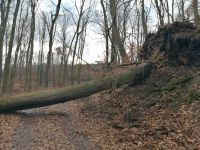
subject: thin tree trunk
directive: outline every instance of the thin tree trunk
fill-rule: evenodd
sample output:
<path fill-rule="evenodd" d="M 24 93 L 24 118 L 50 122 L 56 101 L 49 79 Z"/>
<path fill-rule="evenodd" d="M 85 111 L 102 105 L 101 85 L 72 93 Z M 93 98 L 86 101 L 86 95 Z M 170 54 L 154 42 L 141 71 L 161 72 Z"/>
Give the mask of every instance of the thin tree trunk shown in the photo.
<path fill-rule="evenodd" d="M 193 11 L 194 15 L 194 21 L 196 26 L 199 26 L 199 19 L 198 6 L 198 0 L 192 0 Z"/>
<path fill-rule="evenodd" d="M 28 66 L 28 91 L 31 91 L 32 85 L 31 86 L 32 80 L 32 65 L 33 55 L 34 43 L 35 27 L 35 9 L 36 5 L 33 1 L 33 0 L 30 2 L 32 3 L 31 6 L 32 17 L 31 26 L 31 31 L 30 40 L 31 38 L 30 52 Z"/>
<path fill-rule="evenodd" d="M 114 39 L 112 39 L 113 44 L 117 46 L 119 50 L 120 55 L 122 58 L 122 63 L 126 63 L 130 60 L 128 60 L 128 56 L 125 49 L 121 39 L 119 29 L 117 25 L 117 12 L 116 14 L 117 9 L 116 0 L 109 0 L 110 4 L 110 12 L 112 20 L 112 30 Z"/>
<path fill-rule="evenodd" d="M 17 0 L 17 2 L 13 18 L 13 22 L 12 26 L 10 39 L 9 44 L 9 46 L 8 53 L 5 60 L 4 70 L 3 83 L 2 90 L 2 94 L 6 94 L 8 91 L 8 84 L 10 69 L 11 56 L 12 52 L 13 44 L 15 35 L 15 31 L 17 16 L 19 10 L 20 4 L 20 0 Z"/>
<path fill-rule="evenodd" d="M 181 9 L 182 21 L 185 21 L 185 15 L 184 10 L 185 4 L 184 0 L 181 0 Z"/>
<path fill-rule="evenodd" d="M 104 21 L 104 25 L 105 39 L 106 43 L 105 41 L 106 51 L 106 65 L 109 66 L 109 34 L 108 21 L 106 13 L 106 11 L 103 0 L 101 0 L 101 4 L 103 11 Z"/>
<path fill-rule="evenodd" d="M 10 5 L 12 0 L 7 0 L 7 5 L 5 10 L 4 6 L 5 0 L 1 0 L 0 5 L 1 13 L 1 17 L 0 32 L 0 84 L 1 86 L 2 77 L 3 73 L 2 72 L 3 54 L 3 50 L 4 36 L 6 33 L 6 28 L 8 20 L 8 17 L 10 9 Z M 6 9 L 6 13 L 5 11 Z"/>
<path fill-rule="evenodd" d="M 172 22 L 174 22 L 174 6 L 175 0 L 172 0 Z"/>
<path fill-rule="evenodd" d="M 76 29 L 75 34 L 75 42 L 72 56 L 72 60 L 71 71 L 71 85 L 74 85 L 75 79 L 75 65 L 74 67 L 75 60 L 76 50 L 77 52 L 78 41 L 80 34 L 80 30 L 79 32 L 80 28 L 81 22 L 83 15 L 84 11 L 83 13 L 83 9 L 85 1 L 86 0 L 82 1 L 81 7 L 80 8 L 80 12 L 78 20 Z"/>
<path fill-rule="evenodd" d="M 18 54 L 22 43 L 22 40 L 24 36 L 23 33 L 24 35 L 24 30 L 25 24 L 27 20 L 28 14 L 28 8 L 27 11 L 25 18 L 22 20 L 20 18 L 19 23 L 20 26 L 21 21 L 22 23 L 21 27 L 19 26 L 21 28 L 21 31 L 18 32 L 19 36 L 18 37 L 17 45 L 15 53 L 14 62 L 13 66 L 11 70 L 10 77 L 9 88 L 9 92 L 11 92 L 13 88 L 15 78 L 16 74 L 16 70 L 18 58 Z M 21 11 L 20 11 L 22 14 L 22 8 L 23 8 L 21 4 Z M 20 15 L 21 17 L 21 14 Z"/>
<path fill-rule="evenodd" d="M 159 23 L 162 28 L 164 25 L 163 14 L 162 16 L 161 8 L 158 3 L 158 0 L 155 0 L 155 3 L 158 14 L 159 18 Z"/>
<path fill-rule="evenodd" d="M 142 0 L 141 5 L 141 9 L 142 9 L 141 13 L 142 17 L 141 15 L 142 19 L 142 21 L 143 31 L 144 37 L 146 37 L 148 33 L 147 29 L 147 25 L 146 21 L 145 17 L 146 19 L 145 10 L 144 0 Z"/>
<path fill-rule="evenodd" d="M 53 78 L 53 85 L 54 89 L 56 86 L 56 82 L 55 79 L 56 81 L 55 72 L 54 59 L 54 55 L 53 57 L 54 54 L 52 52 L 52 68 L 53 74 L 52 72 Z"/>
<path fill-rule="evenodd" d="M 53 18 L 53 14 L 51 17 L 52 17 L 51 28 L 50 26 L 49 37 L 49 50 L 47 56 L 47 61 L 46 72 L 45 81 L 45 85 L 43 85 L 47 88 L 48 86 L 49 72 L 51 64 L 52 47 L 53 45 L 53 33 L 55 24 L 58 17 L 61 3 L 61 0 L 58 0 L 58 3 L 56 9 L 56 13 Z"/>
<path fill-rule="evenodd" d="M 28 72 L 28 68 L 29 56 L 31 44 L 31 36 L 30 36 L 28 41 L 28 45 L 26 53 L 26 63 L 25 72 L 26 70 L 25 75 L 25 80 L 24 91 L 27 91 L 28 89 L 28 74 L 29 76 Z"/>

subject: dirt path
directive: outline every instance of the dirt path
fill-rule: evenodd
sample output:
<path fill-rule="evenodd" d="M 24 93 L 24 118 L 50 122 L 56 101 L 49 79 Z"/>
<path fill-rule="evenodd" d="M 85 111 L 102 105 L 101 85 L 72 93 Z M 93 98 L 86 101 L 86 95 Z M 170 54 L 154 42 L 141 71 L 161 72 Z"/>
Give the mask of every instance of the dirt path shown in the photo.
<path fill-rule="evenodd" d="M 76 118 L 72 116 L 78 115 L 77 112 L 70 108 L 66 108 L 66 105 L 61 104 L 49 107 L 23 111 L 19 113 L 12 114 L 16 120 L 13 120 L 13 124 L 9 124 L 9 129 L 12 137 L 8 140 L 4 139 L 7 143 L 0 141 L 0 149 L 28 150 L 43 149 L 55 149 L 64 150 L 68 149 L 81 150 L 87 150 L 94 149 L 98 150 L 103 149 L 99 145 L 91 141 L 91 138 L 82 131 L 81 127 L 74 118 Z"/>

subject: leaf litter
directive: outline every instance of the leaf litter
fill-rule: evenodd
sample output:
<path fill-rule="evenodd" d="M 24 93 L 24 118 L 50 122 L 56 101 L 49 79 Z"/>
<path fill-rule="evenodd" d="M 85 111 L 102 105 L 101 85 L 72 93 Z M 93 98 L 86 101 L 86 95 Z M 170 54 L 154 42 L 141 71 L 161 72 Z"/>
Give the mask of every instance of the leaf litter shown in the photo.
<path fill-rule="evenodd" d="M 27 110 L 11 114 L 0 114 L 0 149 L 8 150 L 13 149 L 64 149 L 87 149 L 101 149 L 121 150 L 123 149 L 130 150 L 134 149 L 170 150 L 196 150 L 200 149 L 200 102 L 198 97 L 192 98 L 188 101 L 191 91 L 199 92 L 199 83 L 196 82 L 191 85 L 185 83 L 177 86 L 170 91 L 162 88 L 173 80 L 179 78 L 185 74 L 193 76 L 199 68 L 188 71 L 188 69 L 183 68 L 171 70 L 166 67 L 161 70 L 153 72 L 146 82 L 135 87 L 127 87 L 119 89 L 114 89 L 95 94 L 89 97 L 79 100 L 37 109 Z M 160 90 L 150 91 L 156 87 Z"/>

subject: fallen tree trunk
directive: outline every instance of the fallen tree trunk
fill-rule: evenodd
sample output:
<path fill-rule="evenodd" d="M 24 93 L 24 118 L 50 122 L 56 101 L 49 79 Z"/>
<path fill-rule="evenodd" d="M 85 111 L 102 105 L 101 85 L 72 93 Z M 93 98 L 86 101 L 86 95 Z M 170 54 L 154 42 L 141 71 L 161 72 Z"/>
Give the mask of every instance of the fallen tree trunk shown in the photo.
<path fill-rule="evenodd" d="M 128 71 L 123 73 L 113 75 L 112 77 L 106 77 L 92 81 L 88 82 L 72 87 L 61 88 L 56 90 L 40 92 L 25 94 L 26 95 L 21 95 L 8 97 L 4 97 L 0 99 L 0 112 L 11 112 L 19 110 L 29 109 L 34 108 L 51 105 L 65 102 L 84 97 L 88 96 L 93 94 L 110 88 L 114 86 L 118 87 L 124 84 L 129 84 L 136 85 L 140 82 L 141 83 L 145 77 L 149 75 L 152 69 L 152 67 L 151 63 L 143 63 Z"/>

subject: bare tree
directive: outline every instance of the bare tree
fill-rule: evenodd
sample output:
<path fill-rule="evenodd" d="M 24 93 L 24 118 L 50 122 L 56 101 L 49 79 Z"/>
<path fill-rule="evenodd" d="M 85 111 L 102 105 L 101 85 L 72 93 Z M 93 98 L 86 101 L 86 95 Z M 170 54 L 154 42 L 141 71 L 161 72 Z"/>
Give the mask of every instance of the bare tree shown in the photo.
<path fill-rule="evenodd" d="M 158 15 L 159 20 L 159 24 L 162 28 L 164 25 L 164 15 L 161 5 L 162 7 L 162 0 L 160 0 L 160 5 L 158 0 L 154 0 L 156 8 Z"/>
<path fill-rule="evenodd" d="M 179 3 L 181 3 L 180 8 L 181 6 L 181 11 L 182 21 L 185 21 L 185 12 L 184 14 L 185 10 L 184 12 L 185 5 L 185 1 L 184 0 L 180 0 L 182 1 Z"/>
<path fill-rule="evenodd" d="M 59 24 L 61 24 L 61 32 L 59 36 L 60 41 L 62 45 L 61 47 L 57 47 L 56 49 L 57 53 L 57 56 L 60 57 L 60 64 L 59 68 L 58 77 L 59 78 L 58 81 L 59 86 L 61 86 L 65 85 L 66 79 L 67 75 L 68 77 L 67 69 L 68 69 L 66 65 L 68 64 L 67 53 L 67 30 L 69 21 L 69 17 L 65 17 L 67 16 L 65 14 L 61 19 Z"/>
<path fill-rule="evenodd" d="M 28 15 L 28 7 L 26 13 L 24 17 L 25 18 L 22 18 L 23 6 L 24 3 L 22 1 L 21 7 L 20 14 L 18 29 L 17 44 L 15 52 L 14 63 L 11 69 L 10 77 L 9 82 L 9 92 L 11 92 L 13 88 L 15 78 L 16 74 L 17 64 L 18 58 L 18 54 L 22 44 L 22 42 L 24 35 L 24 30 L 26 23 Z"/>
<path fill-rule="evenodd" d="M 30 42 L 30 50 L 28 64 L 28 83 L 27 90 L 30 91 L 31 91 L 32 74 L 32 68 L 33 54 L 34 44 L 35 28 L 35 12 L 36 2 L 33 0 L 31 0 L 31 11 L 32 15 L 31 22 L 31 27 Z"/>
<path fill-rule="evenodd" d="M 11 34 L 10 38 L 9 45 L 8 53 L 5 60 L 4 70 L 3 81 L 2 90 L 2 94 L 4 94 L 8 92 L 8 81 L 9 77 L 10 69 L 11 56 L 13 47 L 13 43 L 15 35 L 15 30 L 17 17 L 20 5 L 20 0 L 17 0 L 17 2 L 13 17 L 13 21 L 12 25 Z"/>
<path fill-rule="evenodd" d="M 143 33 L 145 37 L 146 37 L 148 33 L 146 20 L 145 9 L 144 0 L 141 0 L 141 15 L 142 19 Z"/>
<path fill-rule="evenodd" d="M 43 14 L 42 19 L 42 30 L 43 31 L 39 32 L 41 36 L 40 39 L 41 45 L 41 49 L 39 53 L 40 54 L 38 60 L 39 58 L 38 67 L 38 76 L 39 86 L 41 86 L 43 82 L 44 64 L 43 66 L 44 60 L 44 47 L 46 35 L 46 24 L 45 17 Z"/>
<path fill-rule="evenodd" d="M 45 85 L 43 86 L 48 87 L 49 72 L 51 64 L 52 51 L 53 43 L 53 34 L 56 21 L 58 17 L 61 3 L 61 0 L 58 0 L 58 5 L 57 3 L 56 11 L 55 15 L 52 15 L 51 13 L 51 24 L 49 30 L 48 28 L 49 34 L 49 50 L 47 56 L 47 64 L 46 68 L 45 81 Z"/>
<path fill-rule="evenodd" d="M 192 0 L 193 11 L 194 15 L 194 21 L 196 26 L 199 26 L 199 19 L 198 6 L 198 0 Z"/>
<path fill-rule="evenodd" d="M 106 63 L 108 67 L 109 65 L 109 31 L 108 20 L 106 12 L 106 10 L 103 0 L 101 0 L 101 4 L 103 12 L 104 21 L 104 25 L 105 39 L 106 53 Z"/>
<path fill-rule="evenodd" d="M 177 21 L 178 20 L 185 21 L 186 20 L 185 13 L 185 0 L 178 0 L 180 1 L 177 0 L 176 3 L 178 12 L 176 16 Z"/>
<path fill-rule="evenodd" d="M 109 0 L 110 8 L 110 13 L 112 21 L 112 43 L 114 48 L 117 47 L 119 51 L 120 55 L 122 59 L 122 63 L 125 63 L 129 61 L 128 58 L 128 56 L 123 44 L 122 39 L 121 40 L 119 29 L 117 25 L 117 5 L 116 0 Z M 116 49 L 115 52 L 116 54 Z"/>
<path fill-rule="evenodd" d="M 10 5 L 12 0 L 7 0 L 7 4 L 6 6 L 6 2 L 5 0 L 1 0 L 0 5 L 1 18 L 0 31 L 0 83 L 1 85 L 2 75 L 2 70 L 3 54 L 3 49 L 4 37 L 5 33 L 8 20 L 9 10 L 10 12 Z"/>
<path fill-rule="evenodd" d="M 76 27 L 76 30 L 73 37 L 71 44 L 70 43 L 70 48 L 73 52 L 72 53 L 72 58 L 71 73 L 71 85 L 74 85 L 75 75 L 75 66 L 74 68 L 75 62 L 75 58 L 77 51 L 79 37 L 82 31 L 80 31 L 81 25 L 81 21 L 83 16 L 85 12 L 84 10 L 85 0 L 81 0 L 80 10 L 78 19 Z M 72 44 L 74 40 L 75 39 L 73 51 L 72 48 Z M 77 9 L 78 11 L 78 8 Z"/>

